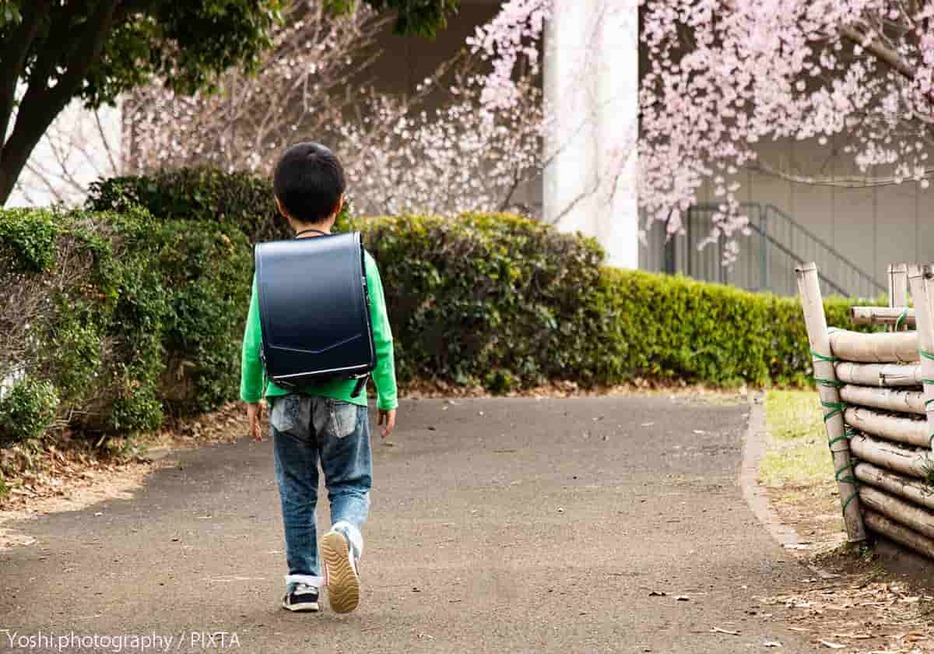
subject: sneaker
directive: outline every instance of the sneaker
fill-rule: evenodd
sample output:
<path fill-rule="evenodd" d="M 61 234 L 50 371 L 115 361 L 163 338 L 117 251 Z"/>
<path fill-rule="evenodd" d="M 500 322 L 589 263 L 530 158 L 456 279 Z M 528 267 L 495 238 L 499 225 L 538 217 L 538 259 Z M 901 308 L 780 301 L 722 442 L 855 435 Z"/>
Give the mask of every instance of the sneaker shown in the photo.
<path fill-rule="evenodd" d="M 282 608 L 295 612 L 319 612 L 319 593 L 317 588 L 303 583 L 298 583 L 292 591 L 288 593 L 283 597 L 282 604 Z"/>
<path fill-rule="evenodd" d="M 333 529 L 324 535 L 321 546 L 322 556 L 324 563 L 329 602 L 332 610 L 338 613 L 349 613 L 357 608 L 359 601 L 360 589 L 356 558 L 348 538 L 343 532 Z"/>

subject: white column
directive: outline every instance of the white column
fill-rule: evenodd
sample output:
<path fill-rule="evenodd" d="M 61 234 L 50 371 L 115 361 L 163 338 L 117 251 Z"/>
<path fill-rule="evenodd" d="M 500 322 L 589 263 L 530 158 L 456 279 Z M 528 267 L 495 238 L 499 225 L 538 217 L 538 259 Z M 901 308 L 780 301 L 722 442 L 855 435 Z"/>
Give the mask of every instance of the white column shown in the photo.
<path fill-rule="evenodd" d="M 545 145 L 544 200 L 544 219 L 566 231 L 580 231 L 596 237 L 607 251 L 609 264 L 625 268 L 638 268 L 638 229 L 636 140 L 638 132 L 638 0 L 554 0 L 554 13 L 547 30 L 545 48 L 545 99 L 547 118 Z"/>

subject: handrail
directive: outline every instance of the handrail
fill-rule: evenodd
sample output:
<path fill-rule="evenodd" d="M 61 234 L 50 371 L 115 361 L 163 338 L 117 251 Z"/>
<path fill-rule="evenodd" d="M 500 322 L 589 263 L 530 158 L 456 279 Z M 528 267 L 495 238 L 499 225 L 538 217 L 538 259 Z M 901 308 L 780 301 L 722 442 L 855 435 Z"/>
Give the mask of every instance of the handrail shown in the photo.
<path fill-rule="evenodd" d="M 789 215 L 771 203 L 762 204 L 766 209 L 779 216 L 795 229 L 796 229 L 825 249 L 832 255 L 843 263 L 872 286 L 876 288 L 882 293 L 888 292 L 886 287 L 876 281 L 874 277 L 860 268 L 857 264 L 844 255 Z"/>
<path fill-rule="evenodd" d="M 854 262 L 793 218 L 771 203 L 740 202 L 740 211 L 746 213 L 750 218 L 748 225 L 769 243 L 798 262 L 802 261 L 801 257 L 794 252 L 791 245 L 773 237 L 767 230 L 762 228 L 762 222 L 768 223 L 774 216 L 782 219 L 791 230 L 800 234 L 802 238 L 815 244 L 824 250 L 828 258 L 832 259 L 870 287 L 881 293 L 886 293 L 886 288 L 858 266 Z M 820 274 L 821 280 L 834 290 L 844 295 L 851 295 L 842 285 L 829 278 L 826 274 Z M 695 204 L 691 209 L 706 212 L 720 212 L 720 204 L 711 202 Z M 751 218 L 753 214 L 757 215 L 759 225 L 755 224 Z M 825 264 L 822 269 L 829 269 Z"/>
<path fill-rule="evenodd" d="M 765 232 L 757 225 L 749 223 L 749 227 L 755 231 L 765 240 L 794 260 L 796 264 L 801 265 L 805 263 L 803 259 L 781 243 Z M 818 272 L 819 280 L 825 284 L 834 291 L 845 296 L 849 294 L 846 291 L 832 280 L 828 278 L 822 273 Z"/>

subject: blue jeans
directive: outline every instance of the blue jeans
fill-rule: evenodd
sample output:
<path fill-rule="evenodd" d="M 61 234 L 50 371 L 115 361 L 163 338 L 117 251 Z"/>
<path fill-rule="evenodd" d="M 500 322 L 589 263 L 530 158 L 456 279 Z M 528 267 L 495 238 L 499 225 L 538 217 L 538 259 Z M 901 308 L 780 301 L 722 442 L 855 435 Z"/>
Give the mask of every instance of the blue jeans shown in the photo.
<path fill-rule="evenodd" d="M 359 538 L 359 529 L 367 518 L 371 483 L 371 455 L 367 409 L 347 402 L 298 394 L 290 394 L 271 399 L 270 424 L 274 445 L 275 467 L 282 508 L 288 569 L 287 583 L 291 587 L 304 577 L 318 577 L 320 573 L 316 528 L 316 509 L 319 474 L 318 461 L 324 474 L 330 506 L 331 524 L 348 523 Z"/>

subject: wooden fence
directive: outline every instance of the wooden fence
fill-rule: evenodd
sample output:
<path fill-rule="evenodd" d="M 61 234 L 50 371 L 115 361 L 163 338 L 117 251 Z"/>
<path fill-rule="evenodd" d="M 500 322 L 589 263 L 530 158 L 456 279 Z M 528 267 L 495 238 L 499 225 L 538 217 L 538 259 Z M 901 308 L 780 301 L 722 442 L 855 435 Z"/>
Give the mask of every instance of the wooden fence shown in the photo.
<path fill-rule="evenodd" d="M 886 332 L 861 333 L 831 328 L 826 324 L 816 265 L 804 263 L 796 270 L 814 369 L 849 541 L 861 541 L 876 533 L 934 560 L 934 455 L 931 450 L 934 439 L 934 269 L 930 266 L 889 266 L 889 307 L 859 307 L 852 309 L 855 323 L 885 325 Z"/>

